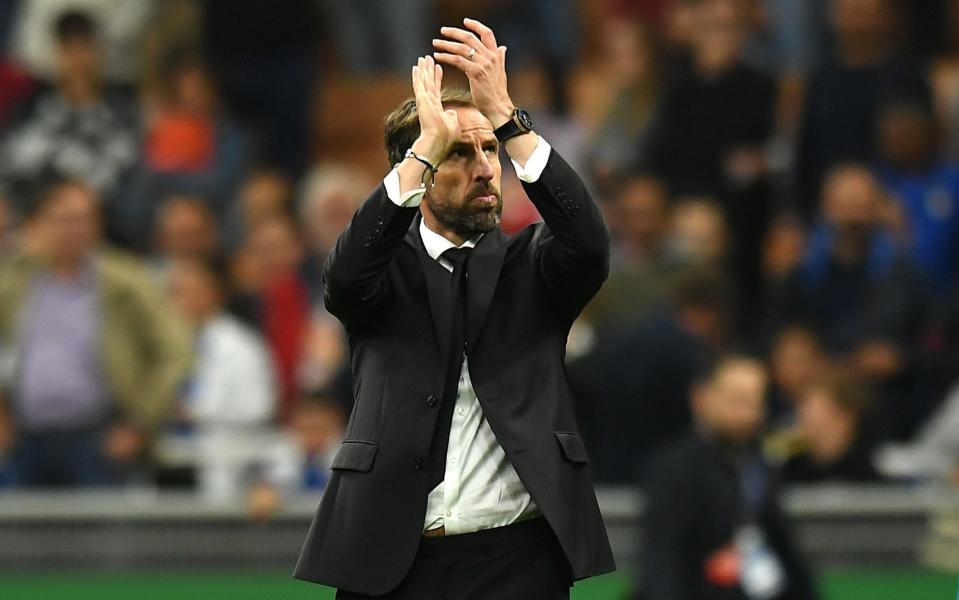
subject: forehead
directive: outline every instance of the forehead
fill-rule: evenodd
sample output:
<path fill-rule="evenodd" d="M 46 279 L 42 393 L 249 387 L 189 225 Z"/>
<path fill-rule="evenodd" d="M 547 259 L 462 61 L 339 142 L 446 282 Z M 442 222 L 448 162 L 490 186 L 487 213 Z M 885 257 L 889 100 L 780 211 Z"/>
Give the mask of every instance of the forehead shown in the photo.
<path fill-rule="evenodd" d="M 493 127 L 491 123 L 478 109 L 471 107 L 453 107 L 457 114 L 461 131 L 460 141 L 485 141 L 489 139 L 495 139 Z"/>

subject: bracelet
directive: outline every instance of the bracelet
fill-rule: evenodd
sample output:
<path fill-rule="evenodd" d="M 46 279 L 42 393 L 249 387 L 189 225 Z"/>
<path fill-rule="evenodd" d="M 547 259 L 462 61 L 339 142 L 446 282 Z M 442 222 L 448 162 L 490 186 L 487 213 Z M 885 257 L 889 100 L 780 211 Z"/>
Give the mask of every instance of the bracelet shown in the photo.
<path fill-rule="evenodd" d="M 403 158 L 412 158 L 420 162 L 428 168 L 421 179 L 421 182 L 425 187 L 427 179 L 427 175 L 431 176 L 436 173 L 437 168 L 429 160 L 413 151 L 412 148 L 408 148 Z"/>

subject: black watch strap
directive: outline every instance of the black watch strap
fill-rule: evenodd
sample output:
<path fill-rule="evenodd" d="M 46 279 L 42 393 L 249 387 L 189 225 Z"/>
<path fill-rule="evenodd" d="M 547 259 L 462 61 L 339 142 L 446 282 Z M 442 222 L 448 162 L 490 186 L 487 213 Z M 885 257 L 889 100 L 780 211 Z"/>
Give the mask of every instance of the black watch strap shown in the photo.
<path fill-rule="evenodd" d="M 516 108 L 511 115 L 511 119 L 496 129 L 495 128 L 494 134 L 498 140 L 502 143 L 512 138 L 526 133 L 532 130 L 532 122 L 528 113 L 522 109 Z"/>

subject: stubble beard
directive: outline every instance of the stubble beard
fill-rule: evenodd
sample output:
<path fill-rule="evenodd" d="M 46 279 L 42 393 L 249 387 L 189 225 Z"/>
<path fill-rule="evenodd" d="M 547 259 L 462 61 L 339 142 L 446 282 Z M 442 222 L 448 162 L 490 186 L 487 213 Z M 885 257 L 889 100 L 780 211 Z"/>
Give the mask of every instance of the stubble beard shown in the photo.
<path fill-rule="evenodd" d="M 425 200 L 437 221 L 446 229 L 465 239 L 469 239 L 479 234 L 488 232 L 498 227 L 501 221 L 503 202 L 500 192 L 490 187 L 473 188 L 467 194 L 465 199 L 459 203 L 428 197 Z M 475 199 L 485 195 L 493 195 L 496 199 L 495 205 L 489 206 L 477 203 Z"/>

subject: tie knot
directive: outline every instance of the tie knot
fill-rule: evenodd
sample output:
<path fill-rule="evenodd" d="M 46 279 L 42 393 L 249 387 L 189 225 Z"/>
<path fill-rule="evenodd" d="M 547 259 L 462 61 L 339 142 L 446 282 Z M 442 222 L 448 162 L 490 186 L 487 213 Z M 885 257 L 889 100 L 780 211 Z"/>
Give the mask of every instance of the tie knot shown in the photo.
<path fill-rule="evenodd" d="M 450 248 L 440 255 L 453 265 L 455 271 L 459 272 L 468 260 L 472 248 L 466 247 L 461 248 Z"/>

